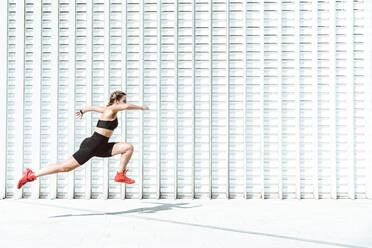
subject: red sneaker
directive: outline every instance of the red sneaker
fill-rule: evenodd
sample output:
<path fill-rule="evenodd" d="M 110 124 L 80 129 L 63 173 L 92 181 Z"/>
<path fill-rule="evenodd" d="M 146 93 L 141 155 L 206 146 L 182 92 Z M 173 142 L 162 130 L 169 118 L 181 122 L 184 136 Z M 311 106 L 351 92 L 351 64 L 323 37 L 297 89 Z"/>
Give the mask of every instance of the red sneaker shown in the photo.
<path fill-rule="evenodd" d="M 128 170 L 128 169 L 126 170 L 125 171 L 120 173 L 118 171 L 114 179 L 115 182 L 123 182 L 128 184 L 132 184 L 136 181 L 129 178 L 125 175 Z"/>
<path fill-rule="evenodd" d="M 34 181 L 36 178 L 35 174 L 31 169 L 27 168 L 22 177 L 18 182 L 17 187 L 19 189 L 25 184 L 28 182 Z"/>

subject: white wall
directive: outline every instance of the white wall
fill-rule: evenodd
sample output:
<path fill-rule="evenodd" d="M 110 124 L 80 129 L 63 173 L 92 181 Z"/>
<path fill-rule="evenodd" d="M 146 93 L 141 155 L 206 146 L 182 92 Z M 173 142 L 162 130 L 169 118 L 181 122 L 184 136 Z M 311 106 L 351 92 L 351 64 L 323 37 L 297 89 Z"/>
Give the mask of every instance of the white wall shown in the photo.
<path fill-rule="evenodd" d="M 2 159 L 0 178 L 0 198 L 276 198 L 280 199 L 327 198 L 361 198 L 372 197 L 370 156 L 371 74 L 371 36 L 369 32 L 370 8 L 368 1 L 250 1 L 126 1 L 65 1 L 9 0 L 1 3 L 0 70 L 2 111 L 0 155 Z M 129 163 L 128 175 L 137 181 L 132 185 L 117 184 L 113 180 L 120 157 L 103 158 L 95 157 L 72 172 L 43 177 L 17 191 L 16 184 L 25 168 L 40 169 L 48 164 L 65 160 L 77 150 L 82 140 L 93 133 L 99 114 L 87 113 L 82 120 L 74 118 L 74 112 L 87 105 L 105 105 L 111 92 L 118 89 L 127 92 L 128 102 L 151 107 L 149 111 L 126 111 L 119 114 L 119 126 L 109 140 L 128 142 L 134 145 L 134 153 Z"/>

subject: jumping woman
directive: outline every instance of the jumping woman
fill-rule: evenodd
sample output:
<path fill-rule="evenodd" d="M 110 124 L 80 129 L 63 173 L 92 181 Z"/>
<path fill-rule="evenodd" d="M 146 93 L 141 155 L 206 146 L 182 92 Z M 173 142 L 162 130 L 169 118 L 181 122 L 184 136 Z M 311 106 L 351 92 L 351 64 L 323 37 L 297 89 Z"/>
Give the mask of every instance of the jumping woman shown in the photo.
<path fill-rule="evenodd" d="M 126 94 L 123 92 L 118 90 L 111 93 L 109 103 L 105 106 L 93 106 L 81 109 L 75 114 L 81 119 L 84 113 L 91 111 L 102 113 L 97 123 L 95 131 L 92 136 L 84 139 L 81 143 L 78 151 L 77 151 L 68 159 L 60 163 L 53 163 L 48 165 L 39 171 L 34 172 L 28 167 L 19 181 L 17 187 L 19 189 L 28 182 L 34 181 L 38 177 L 61 172 L 68 172 L 82 165 L 94 156 L 99 157 L 109 157 L 121 154 L 119 166 L 117 173 L 114 179 L 115 182 L 123 182 L 129 184 L 136 182 L 126 176 L 127 169 L 126 168 L 133 152 L 133 145 L 129 143 L 119 142 L 107 142 L 113 133 L 113 130 L 118 126 L 117 113 L 123 110 L 133 110 L 137 109 L 142 110 L 148 110 L 148 106 L 137 106 L 126 102 Z"/>

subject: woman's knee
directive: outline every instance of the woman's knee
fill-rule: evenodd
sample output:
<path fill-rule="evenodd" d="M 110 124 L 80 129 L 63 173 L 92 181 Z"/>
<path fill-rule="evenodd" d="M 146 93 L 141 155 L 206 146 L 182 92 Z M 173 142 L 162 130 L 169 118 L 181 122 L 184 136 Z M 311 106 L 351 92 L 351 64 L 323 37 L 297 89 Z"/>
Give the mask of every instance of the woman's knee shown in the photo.
<path fill-rule="evenodd" d="M 134 149 L 134 146 L 131 144 L 127 144 L 129 145 L 128 152 L 129 152 L 133 153 Z"/>
<path fill-rule="evenodd" d="M 74 167 L 67 165 L 62 165 L 60 168 L 60 172 L 68 172 L 73 170 L 74 168 Z"/>
<path fill-rule="evenodd" d="M 117 154 L 133 153 L 134 149 L 133 145 L 129 143 L 121 142 L 116 142 L 113 147 L 112 150 L 112 156 L 116 155 Z"/>
<path fill-rule="evenodd" d="M 134 149 L 134 146 L 132 144 L 128 143 L 121 143 L 122 146 L 121 153 L 133 153 Z"/>

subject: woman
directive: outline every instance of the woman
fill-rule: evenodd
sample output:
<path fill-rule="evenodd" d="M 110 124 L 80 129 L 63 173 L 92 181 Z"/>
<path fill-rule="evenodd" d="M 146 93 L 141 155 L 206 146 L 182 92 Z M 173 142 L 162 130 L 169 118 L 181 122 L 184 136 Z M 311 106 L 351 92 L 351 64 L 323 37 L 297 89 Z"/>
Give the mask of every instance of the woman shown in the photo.
<path fill-rule="evenodd" d="M 117 182 L 122 182 L 130 184 L 136 182 L 126 176 L 127 169 L 126 168 L 133 152 L 133 145 L 129 143 L 119 142 L 107 142 L 113 133 L 113 130 L 118 126 L 117 113 L 123 110 L 134 110 L 132 109 L 148 110 L 148 106 L 137 106 L 132 104 L 126 103 L 126 94 L 120 90 L 112 92 L 110 96 L 110 102 L 105 106 L 92 106 L 80 110 L 75 114 L 81 119 L 84 113 L 91 111 L 94 111 L 102 113 L 98 120 L 96 129 L 92 136 L 84 139 L 80 145 L 80 149 L 73 154 L 70 158 L 60 163 L 53 163 L 49 165 L 37 172 L 34 172 L 28 168 L 26 170 L 18 183 L 17 188 L 20 189 L 25 183 L 33 181 L 38 177 L 61 172 L 68 172 L 77 168 L 94 156 L 99 157 L 109 157 L 121 154 L 120 162 L 118 170 L 114 180 Z"/>

